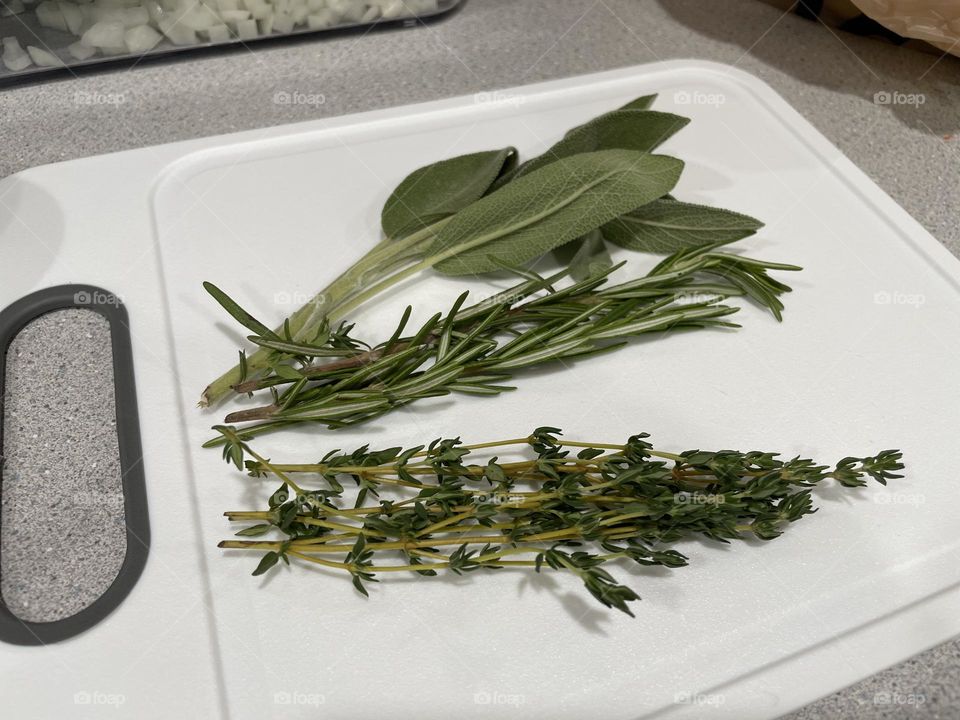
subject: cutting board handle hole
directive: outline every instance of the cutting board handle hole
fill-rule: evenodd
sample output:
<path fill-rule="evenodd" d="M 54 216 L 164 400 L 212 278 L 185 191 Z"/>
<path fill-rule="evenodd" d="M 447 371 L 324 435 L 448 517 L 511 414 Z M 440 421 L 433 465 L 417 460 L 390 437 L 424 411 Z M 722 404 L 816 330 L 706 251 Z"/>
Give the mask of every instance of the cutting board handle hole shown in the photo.
<path fill-rule="evenodd" d="M 144 568 L 150 540 L 128 316 L 120 297 L 100 288 L 83 285 L 50 287 L 27 296 L 0 312 L 0 548 L 0 641 L 23 645 L 44 645 L 77 635 L 103 620 L 130 592 Z"/>

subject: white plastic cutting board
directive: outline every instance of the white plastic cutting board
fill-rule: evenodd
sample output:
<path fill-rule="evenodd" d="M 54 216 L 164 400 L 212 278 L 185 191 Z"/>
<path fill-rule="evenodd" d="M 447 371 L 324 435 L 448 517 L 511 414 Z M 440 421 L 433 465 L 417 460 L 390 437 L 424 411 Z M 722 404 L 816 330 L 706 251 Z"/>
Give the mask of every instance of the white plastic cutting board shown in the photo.
<path fill-rule="evenodd" d="M 949 452 L 960 432 L 960 387 L 955 370 L 960 348 L 960 263 L 761 81 L 730 67 L 697 61 L 642 66 L 488 94 L 140 150 L 33 169 L 0 182 L 0 306 L 38 288 L 69 282 L 99 284 L 123 297 L 132 325 L 153 545 L 143 578 L 110 618 L 81 636 L 49 648 L 0 647 L 0 695 L 21 717 L 102 716 L 104 707 L 75 704 L 75 692 L 120 696 L 109 717 L 325 718 L 350 720 L 423 718 L 634 719 L 653 717 L 773 718 L 960 632 L 960 503 Z M 800 264 L 782 326 L 752 306 L 740 313 L 740 332 L 697 332 L 650 340 L 567 369 L 527 375 L 516 392 L 497 399 L 443 399 L 421 403 L 351 432 L 266 436 L 257 446 L 275 459 L 309 461 L 336 447 L 410 445 L 451 433 L 475 441 L 519 435 L 541 424 L 559 425 L 572 437 L 615 440 L 645 430 L 665 449 L 738 447 L 810 455 L 825 461 L 899 446 L 909 467 L 906 479 L 858 492 L 819 491 L 819 511 L 770 544 L 685 543 L 691 566 L 668 573 L 616 569 L 642 596 L 634 619 L 603 610 L 569 577 L 506 572 L 451 580 L 403 579 L 375 585 L 365 601 L 340 577 L 300 566 L 252 579 L 256 556 L 224 553 L 215 544 L 235 531 L 220 515 L 225 509 L 258 509 L 271 489 L 228 468 L 215 452 L 198 448 L 219 416 L 193 407 L 204 384 L 234 359 L 241 334 L 199 287 L 212 279 L 265 321 L 277 321 L 377 241 L 379 208 L 394 185 L 411 169 L 436 158 L 513 143 L 525 157 L 551 144 L 569 127 L 642 94 L 660 92 L 655 108 L 690 116 L 693 123 L 662 148 L 688 162 L 676 196 L 754 214 L 768 224 L 760 234 L 734 246 L 757 257 Z M 394 292 L 355 317 L 366 336 L 376 339 L 411 301 L 422 318 L 449 304 L 464 282 L 434 278 Z M 654 259 L 632 255 L 621 278 L 642 273 Z M 467 281 L 479 296 L 491 285 Z"/>

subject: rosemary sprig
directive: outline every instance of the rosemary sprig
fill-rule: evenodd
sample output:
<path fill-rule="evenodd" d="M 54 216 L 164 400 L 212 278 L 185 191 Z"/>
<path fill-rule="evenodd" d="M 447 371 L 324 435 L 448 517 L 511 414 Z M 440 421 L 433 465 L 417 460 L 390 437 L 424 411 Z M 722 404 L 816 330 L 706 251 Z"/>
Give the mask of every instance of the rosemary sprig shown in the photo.
<path fill-rule="evenodd" d="M 779 318 L 783 307 L 779 296 L 790 288 L 769 276 L 768 270 L 799 270 L 796 266 L 771 263 L 719 251 L 716 244 L 678 251 L 664 260 L 644 277 L 607 287 L 606 282 L 613 268 L 558 290 L 553 287 L 566 271 L 545 279 L 530 272 L 521 284 L 475 305 L 465 307 L 467 293 L 462 294 L 447 313 L 435 315 L 413 333 L 404 334 L 412 310 L 408 307 L 389 339 L 371 347 L 349 337 L 354 326 L 341 325 L 333 334 L 326 330 L 324 342 L 310 344 L 272 333 L 217 288 L 207 283 L 207 289 L 236 320 L 254 332 L 248 339 L 271 352 L 269 373 L 261 377 L 242 381 L 233 387 L 236 392 L 271 391 L 271 403 L 228 414 L 225 423 L 253 423 L 243 429 L 245 439 L 295 423 L 314 422 L 334 428 L 366 421 L 423 398 L 456 393 L 491 396 L 514 388 L 507 384 L 520 370 L 560 360 L 578 359 L 622 348 L 630 337 L 667 330 L 739 326 L 726 319 L 738 309 L 722 302 L 746 294 Z M 223 443 L 219 437 L 207 442 L 208 446 Z"/>
<path fill-rule="evenodd" d="M 724 543 L 752 536 L 768 541 L 780 535 L 786 525 L 814 512 L 810 488 L 830 478 L 847 488 L 864 486 L 868 477 L 884 485 L 903 467 L 899 450 L 886 450 L 872 457 L 844 458 L 833 469 L 799 457 L 782 461 L 776 453 L 690 450 L 679 453 L 657 452 L 641 433 L 620 444 L 562 441 L 558 428 L 542 427 L 525 437 L 465 446 L 459 438 L 434 440 L 428 446 L 371 451 L 366 445 L 351 453 L 331 452 L 314 464 L 287 465 L 269 462 L 252 451 L 234 427 L 217 426 L 225 442 L 224 457 L 254 477 L 277 476 L 283 483 L 262 511 L 228 511 L 229 520 L 255 523 L 236 533 L 244 539 L 221 541 L 220 548 L 266 552 L 253 574 L 260 575 L 279 562 L 293 559 L 348 573 L 358 591 L 367 595 L 366 583 L 378 581 L 379 574 L 412 572 L 431 577 L 444 570 L 460 574 L 480 569 L 527 568 L 540 572 L 544 567 L 575 574 L 600 603 L 633 615 L 627 603 L 639 598 L 633 590 L 618 583 L 603 566 L 618 561 L 675 568 L 687 564 L 687 557 L 666 546 L 682 539 L 701 535 Z M 501 463 L 496 456 L 472 465 L 470 456 L 523 449 L 531 458 Z M 292 475 L 311 477 L 321 487 L 308 489 L 290 479 Z M 354 503 L 348 502 L 343 482 L 352 480 L 358 489 Z M 269 533 L 281 535 L 281 539 L 246 539 Z"/>

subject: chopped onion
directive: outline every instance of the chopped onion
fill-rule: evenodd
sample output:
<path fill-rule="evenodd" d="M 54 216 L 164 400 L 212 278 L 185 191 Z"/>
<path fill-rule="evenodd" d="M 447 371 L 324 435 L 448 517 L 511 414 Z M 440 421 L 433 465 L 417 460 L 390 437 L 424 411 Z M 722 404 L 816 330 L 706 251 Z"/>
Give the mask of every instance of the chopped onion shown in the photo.
<path fill-rule="evenodd" d="M 94 56 L 97 52 L 96 48 L 89 47 L 84 45 L 79 41 L 69 44 L 67 48 L 68 53 L 74 58 L 79 61 L 84 61 Z"/>
<path fill-rule="evenodd" d="M 21 0 L 4 0 L 2 6 L 0 6 L 0 16 L 6 17 L 16 15 L 24 12 L 25 8 Z"/>
<path fill-rule="evenodd" d="M 133 28 L 147 24 L 150 20 L 150 16 L 146 7 L 142 6 L 124 8 L 121 15 L 121 21 L 127 29 Z"/>
<path fill-rule="evenodd" d="M 292 15 L 286 12 L 281 13 L 275 13 L 273 20 L 273 32 L 281 34 L 289 34 L 293 29 L 295 24 Z"/>
<path fill-rule="evenodd" d="M 228 25 L 236 33 L 238 23 L 250 19 L 250 12 L 246 10 L 221 10 L 220 16 L 224 24 Z"/>
<path fill-rule="evenodd" d="M 212 43 L 228 42 L 230 38 L 230 32 L 228 27 L 223 24 L 218 24 L 201 31 L 201 34 Z"/>
<path fill-rule="evenodd" d="M 252 18 L 256 20 L 262 20 L 272 16 L 273 14 L 273 9 L 270 4 L 261 0 L 257 2 L 252 2 L 249 0 L 246 4 Z"/>
<path fill-rule="evenodd" d="M 2 60 L 3 64 L 12 72 L 19 72 L 29 67 L 32 63 L 31 57 L 24 51 L 16 37 L 3 37 L 2 42 L 3 47 Z"/>
<path fill-rule="evenodd" d="M 332 10 L 324 9 L 312 14 L 307 17 L 307 24 L 309 28 L 314 30 L 321 29 L 325 29 L 334 26 L 338 21 L 338 17 Z"/>
<path fill-rule="evenodd" d="M 437 10 L 438 0 L 41 0 L 0 0 L 0 14 L 5 16 L 23 12 L 25 4 L 33 6 L 39 26 L 71 34 L 79 39 L 65 48 L 72 58 L 82 61 L 97 55 L 140 54 L 148 52 L 165 38 L 174 45 L 192 45 L 199 42 L 224 43 L 234 37 L 244 40 L 271 34 L 287 34 L 304 25 L 313 30 L 327 29 L 341 24 L 371 23 L 379 19 L 399 18 Z M 12 72 L 19 72 L 34 63 L 43 66 L 61 66 L 64 62 L 53 53 L 37 47 L 22 48 L 16 38 L 3 38 L 2 63 Z"/>
<path fill-rule="evenodd" d="M 167 13 L 157 0 L 146 0 L 144 4 L 145 8 L 147 9 L 150 21 L 156 27 L 158 27 L 159 22 L 165 17 Z"/>
<path fill-rule="evenodd" d="M 172 17 L 176 18 L 177 24 L 195 31 L 199 31 L 204 30 L 214 25 L 222 24 L 220 19 L 215 11 L 202 4 L 198 4 L 194 6 L 178 12 L 172 13 Z"/>
<path fill-rule="evenodd" d="M 382 14 L 385 19 L 395 19 L 411 14 L 403 0 L 390 0 L 382 6 Z"/>
<path fill-rule="evenodd" d="M 84 15 L 79 6 L 69 2 L 59 2 L 58 7 L 64 19 L 68 31 L 73 35 L 78 36 L 82 34 L 81 30 L 84 23 Z"/>
<path fill-rule="evenodd" d="M 28 46 L 27 51 L 32 61 L 37 65 L 43 67 L 61 67 L 66 64 L 60 58 L 48 51 L 34 46 Z"/>
<path fill-rule="evenodd" d="M 60 9 L 59 5 L 51 0 L 46 0 L 38 5 L 35 12 L 39 23 L 41 26 L 66 32 L 68 29 L 65 19 Z"/>
<path fill-rule="evenodd" d="M 257 21 L 253 19 L 244 20 L 238 21 L 236 25 L 236 31 L 237 37 L 241 40 L 249 40 L 257 37 Z"/>
<path fill-rule="evenodd" d="M 355 23 L 360 22 L 364 14 L 366 8 L 364 3 L 356 2 L 353 0 L 327 0 L 327 5 L 329 9 L 345 22 Z"/>
<path fill-rule="evenodd" d="M 132 53 L 143 53 L 149 51 L 161 41 L 162 35 L 148 25 L 141 25 L 136 27 L 128 29 L 124 34 L 124 42 L 128 51 Z"/>
<path fill-rule="evenodd" d="M 171 18 L 167 17 L 160 21 L 159 26 L 162 33 L 175 45 L 188 45 L 197 44 L 198 41 L 194 30 L 179 24 Z"/>
<path fill-rule="evenodd" d="M 125 28 L 121 22 L 113 21 L 102 21 L 94 24 L 82 35 L 80 42 L 88 47 L 103 48 L 110 48 L 125 47 L 124 40 Z"/>

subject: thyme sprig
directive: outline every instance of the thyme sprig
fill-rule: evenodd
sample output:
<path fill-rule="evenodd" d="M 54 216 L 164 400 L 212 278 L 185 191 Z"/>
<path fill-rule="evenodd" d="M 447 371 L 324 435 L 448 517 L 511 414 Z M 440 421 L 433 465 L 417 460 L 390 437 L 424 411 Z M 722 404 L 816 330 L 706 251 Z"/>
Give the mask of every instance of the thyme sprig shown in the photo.
<path fill-rule="evenodd" d="M 269 372 L 253 379 L 242 378 L 233 390 L 250 393 L 269 389 L 270 403 L 228 414 L 225 423 L 253 423 L 242 430 L 246 439 L 296 423 L 311 422 L 334 428 L 369 420 L 420 399 L 450 394 L 495 395 L 514 388 L 507 383 L 521 370 L 560 360 L 575 360 L 619 349 L 632 337 L 665 330 L 740 327 L 727 318 L 739 309 L 723 302 L 737 296 L 749 296 L 779 319 L 783 306 L 779 296 L 791 289 L 770 276 L 768 270 L 800 270 L 795 266 L 762 261 L 721 251 L 718 244 L 677 251 L 641 278 L 607 286 L 610 269 L 560 289 L 554 287 L 567 271 L 545 278 L 528 271 L 522 283 L 474 305 L 466 306 L 468 294 L 464 292 L 447 312 L 435 314 L 413 333 L 406 329 L 413 308 L 407 307 L 390 338 L 371 347 L 352 337 L 353 326 L 342 324 L 332 332 L 328 327 L 312 342 L 296 341 L 290 334 L 274 334 L 216 287 L 208 283 L 207 290 L 239 322 L 255 333 L 248 339 L 271 352 Z M 207 446 L 223 443 L 219 437 L 207 442 Z"/>
<path fill-rule="evenodd" d="M 811 488 L 831 478 L 846 489 L 864 486 L 870 478 L 883 485 L 903 468 L 899 450 L 886 450 L 872 457 L 846 457 L 833 468 L 799 457 L 783 461 L 776 453 L 690 450 L 676 454 L 655 450 L 644 434 L 633 435 L 623 445 L 562 440 L 559 428 L 539 427 L 528 436 L 466 446 L 459 438 L 437 439 L 425 446 L 371 450 L 366 446 L 349 453 L 334 451 L 312 464 L 278 464 L 257 455 L 234 427 L 219 425 L 225 459 L 255 477 L 278 477 L 282 482 L 262 511 L 227 511 L 230 521 L 253 523 L 236 534 L 244 539 L 222 541 L 219 547 L 265 552 L 253 575 L 263 574 L 280 561 L 297 560 L 348 574 L 359 593 L 385 573 L 413 573 L 433 577 L 443 570 L 459 574 L 482 569 L 526 568 L 539 572 L 546 568 L 575 574 L 600 603 L 633 615 L 627 603 L 640 598 L 632 589 L 617 582 L 604 566 L 616 561 L 676 568 L 687 564 L 687 557 L 668 545 L 699 535 L 725 543 L 753 536 L 767 541 L 778 537 L 787 525 L 813 512 Z M 505 463 L 490 454 L 523 450 L 528 457 Z M 352 482 L 357 487 L 355 498 L 343 485 Z M 282 539 L 247 539 L 272 533 Z M 487 459 L 479 463 L 469 462 L 477 454 Z"/>

